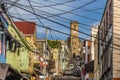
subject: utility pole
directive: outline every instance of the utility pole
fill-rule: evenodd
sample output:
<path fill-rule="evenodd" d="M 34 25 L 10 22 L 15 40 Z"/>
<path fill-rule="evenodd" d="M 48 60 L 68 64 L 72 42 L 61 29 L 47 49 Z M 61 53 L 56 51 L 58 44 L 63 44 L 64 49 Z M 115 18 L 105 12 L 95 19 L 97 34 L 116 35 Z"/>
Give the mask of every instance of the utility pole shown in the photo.
<path fill-rule="evenodd" d="M 86 55 L 85 53 L 86 58 L 85 62 L 87 65 L 88 61 L 88 41 L 86 41 L 85 43 L 85 47 Z"/>
<path fill-rule="evenodd" d="M 57 57 L 58 55 L 57 67 L 57 74 L 59 74 L 60 68 L 60 51 L 61 53 L 60 48 L 60 42 L 59 40 L 58 47 L 58 53 Z"/>
<path fill-rule="evenodd" d="M 65 60 L 65 44 L 63 47 L 63 53 L 62 64 L 63 68 L 61 69 L 64 70 L 64 66 Z"/>
<path fill-rule="evenodd" d="M 44 56 L 45 61 L 43 62 L 45 62 L 44 69 L 44 80 L 46 80 L 46 59 L 47 47 L 47 42 L 48 32 L 48 28 L 46 28 L 46 33 L 45 46 L 45 58 Z"/>

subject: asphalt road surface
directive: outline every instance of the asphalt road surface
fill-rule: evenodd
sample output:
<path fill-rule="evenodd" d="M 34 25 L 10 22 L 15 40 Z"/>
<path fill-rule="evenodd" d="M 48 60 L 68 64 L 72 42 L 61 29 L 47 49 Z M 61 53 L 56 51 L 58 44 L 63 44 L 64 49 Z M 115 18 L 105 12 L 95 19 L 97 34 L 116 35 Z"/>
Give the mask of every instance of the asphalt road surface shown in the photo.
<path fill-rule="evenodd" d="M 80 80 L 80 77 L 70 76 L 72 75 L 68 75 L 64 76 L 57 76 L 56 75 L 55 80 Z"/>

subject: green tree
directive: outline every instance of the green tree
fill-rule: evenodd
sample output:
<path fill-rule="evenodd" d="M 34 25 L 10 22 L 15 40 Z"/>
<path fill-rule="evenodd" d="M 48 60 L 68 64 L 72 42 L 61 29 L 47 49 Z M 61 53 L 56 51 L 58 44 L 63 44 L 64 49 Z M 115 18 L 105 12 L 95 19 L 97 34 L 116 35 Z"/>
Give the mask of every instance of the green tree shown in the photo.
<path fill-rule="evenodd" d="M 61 42 L 57 40 L 48 40 L 48 45 L 52 48 L 57 48 L 61 47 Z"/>

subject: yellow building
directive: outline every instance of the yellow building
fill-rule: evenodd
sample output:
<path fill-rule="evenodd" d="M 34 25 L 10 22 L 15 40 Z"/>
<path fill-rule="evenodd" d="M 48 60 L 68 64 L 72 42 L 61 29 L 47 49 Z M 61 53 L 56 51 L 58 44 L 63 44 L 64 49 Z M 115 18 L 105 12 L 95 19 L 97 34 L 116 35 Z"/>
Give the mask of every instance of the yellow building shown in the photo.
<path fill-rule="evenodd" d="M 51 50 L 53 54 L 53 58 L 55 61 L 55 70 L 54 70 L 57 74 L 59 71 L 58 72 L 59 68 L 59 64 L 58 61 L 59 49 L 57 48 L 52 48 Z"/>
<path fill-rule="evenodd" d="M 58 75 L 60 71 L 60 55 L 61 45 L 61 41 L 59 40 L 48 40 L 48 44 L 51 49 L 51 57 L 52 65 L 54 66 L 51 66 L 52 72 L 56 72 Z"/>
<path fill-rule="evenodd" d="M 71 57 L 75 56 L 79 56 L 80 54 L 80 45 L 81 47 L 80 43 L 80 39 L 78 37 L 78 32 L 79 34 L 78 29 L 79 31 L 78 22 L 76 21 L 74 21 L 70 23 L 70 29 L 71 27 L 70 32 L 70 47 Z"/>
<path fill-rule="evenodd" d="M 35 22 L 15 22 L 15 24 L 21 33 L 23 33 L 25 37 L 30 44 L 35 50 L 36 48 L 36 26 Z"/>
<path fill-rule="evenodd" d="M 15 24 L 19 31 L 23 34 L 24 34 L 25 37 L 28 42 L 34 51 L 31 51 L 30 49 L 29 53 L 29 57 L 30 65 L 29 69 L 31 73 L 33 73 L 35 58 L 37 57 L 34 56 L 35 54 L 34 50 L 35 52 L 36 50 L 36 26 L 35 22 L 15 22 Z"/>

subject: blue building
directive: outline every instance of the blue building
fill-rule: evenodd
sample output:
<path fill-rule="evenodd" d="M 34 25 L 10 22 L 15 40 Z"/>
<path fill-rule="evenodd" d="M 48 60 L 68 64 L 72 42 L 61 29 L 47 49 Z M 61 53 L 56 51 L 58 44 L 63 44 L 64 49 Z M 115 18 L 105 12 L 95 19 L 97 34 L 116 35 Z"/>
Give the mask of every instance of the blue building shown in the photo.
<path fill-rule="evenodd" d="M 6 63 L 6 29 L 8 26 L 7 22 L 1 14 L 0 17 L 0 63 Z"/>

